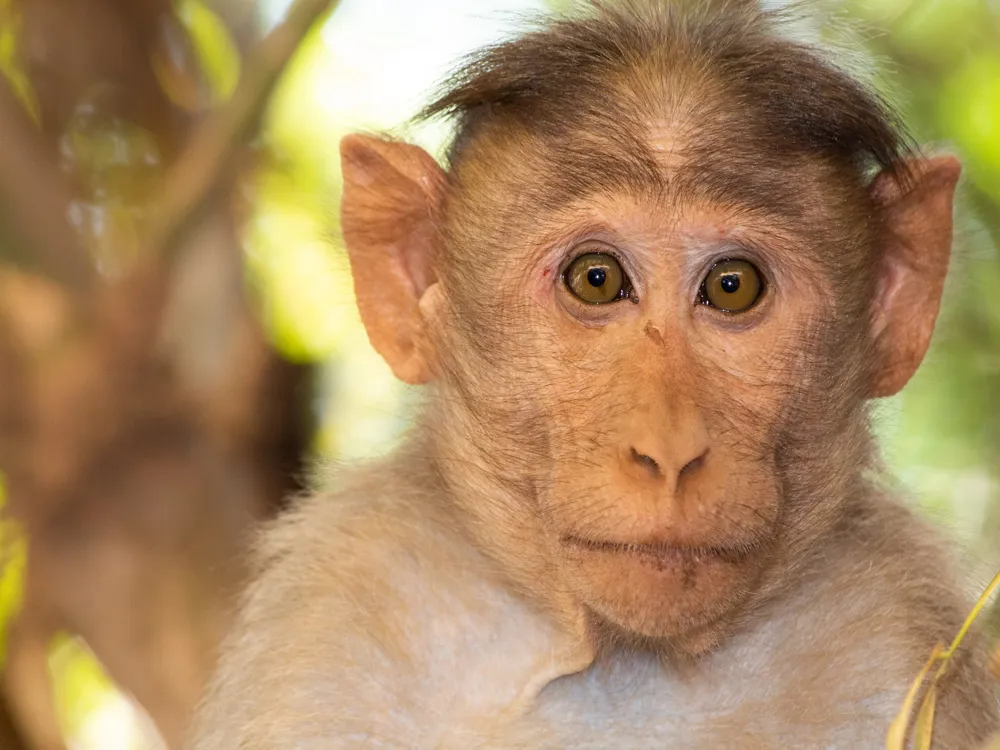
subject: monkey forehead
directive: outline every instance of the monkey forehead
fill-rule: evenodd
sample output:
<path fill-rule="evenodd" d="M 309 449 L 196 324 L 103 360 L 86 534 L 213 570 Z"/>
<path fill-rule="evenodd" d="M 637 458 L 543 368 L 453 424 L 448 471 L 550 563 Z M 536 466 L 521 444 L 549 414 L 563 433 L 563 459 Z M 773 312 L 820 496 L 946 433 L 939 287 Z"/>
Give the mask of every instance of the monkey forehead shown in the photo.
<path fill-rule="evenodd" d="M 570 133 L 566 139 L 550 139 L 528 128 L 509 128 L 496 140 L 484 138 L 453 173 L 444 217 L 452 236 L 466 234 L 471 226 L 480 241 L 493 237 L 507 247 L 521 239 L 530 245 L 537 229 L 591 208 L 613 214 L 616 207 L 628 206 L 631 213 L 646 211 L 662 229 L 675 225 L 686 217 L 711 215 L 714 226 L 739 223 L 769 234 L 782 234 L 818 249 L 831 244 L 844 245 L 847 237 L 861 237 L 870 209 L 862 183 L 852 171 L 813 157 L 766 160 L 747 138 L 717 143 L 703 133 L 693 133 L 675 118 L 651 118 L 626 137 L 592 127 Z"/>

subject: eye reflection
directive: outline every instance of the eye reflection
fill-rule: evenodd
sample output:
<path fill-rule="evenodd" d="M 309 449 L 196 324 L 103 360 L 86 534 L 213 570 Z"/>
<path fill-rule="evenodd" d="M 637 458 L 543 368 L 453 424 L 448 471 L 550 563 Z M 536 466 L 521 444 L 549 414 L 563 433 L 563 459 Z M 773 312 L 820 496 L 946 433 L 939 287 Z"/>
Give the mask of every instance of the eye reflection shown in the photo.
<path fill-rule="evenodd" d="M 586 253 L 575 258 L 566 269 L 563 275 L 564 283 L 573 295 L 587 304 L 604 304 L 628 297 L 630 288 L 628 280 L 618 261 L 611 255 L 604 253 Z"/>
<path fill-rule="evenodd" d="M 733 259 L 721 261 L 711 268 L 702 284 L 699 294 L 699 302 L 729 313 L 740 313 L 751 309 L 758 301 L 763 290 L 763 283 L 759 272 L 755 266 L 748 261 Z"/>

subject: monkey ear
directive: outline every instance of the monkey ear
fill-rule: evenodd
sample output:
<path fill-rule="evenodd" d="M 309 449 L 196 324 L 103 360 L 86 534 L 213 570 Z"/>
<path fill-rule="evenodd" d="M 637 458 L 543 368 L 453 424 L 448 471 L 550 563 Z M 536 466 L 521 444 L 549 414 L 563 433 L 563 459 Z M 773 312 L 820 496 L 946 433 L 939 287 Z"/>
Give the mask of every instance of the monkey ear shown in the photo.
<path fill-rule="evenodd" d="M 871 187 L 873 199 L 881 206 L 884 218 L 881 237 L 882 249 L 873 320 L 873 333 L 878 348 L 870 394 L 872 398 L 891 396 L 903 388 L 918 368 L 927 350 L 939 310 L 952 245 L 954 192 L 961 172 L 961 164 L 952 156 L 943 156 L 914 161 L 910 165 L 913 179 L 902 182 L 894 175 L 886 172 L 876 177 Z"/>
<path fill-rule="evenodd" d="M 431 376 L 430 349 L 427 340 L 427 324 L 421 311 L 420 300 L 435 283 L 434 260 L 437 239 L 436 225 L 445 179 L 444 172 L 429 154 L 417 146 L 360 135 L 348 135 L 342 139 L 340 146 L 344 182 L 341 212 L 342 231 L 350 262 L 358 306 L 371 343 L 401 380 L 413 384 L 425 383 Z"/>

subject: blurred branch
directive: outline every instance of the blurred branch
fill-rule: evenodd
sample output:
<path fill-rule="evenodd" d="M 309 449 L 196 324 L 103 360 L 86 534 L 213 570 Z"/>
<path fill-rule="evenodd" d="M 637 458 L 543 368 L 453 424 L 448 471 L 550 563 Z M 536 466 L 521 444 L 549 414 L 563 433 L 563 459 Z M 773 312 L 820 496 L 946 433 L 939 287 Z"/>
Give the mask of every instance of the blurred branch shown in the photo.
<path fill-rule="evenodd" d="M 245 70 L 230 100 L 222 106 L 201 125 L 175 163 L 168 177 L 151 230 L 149 248 L 155 255 L 171 253 L 194 221 L 225 173 L 237 145 L 257 128 L 267 101 L 290 60 L 308 32 L 320 17 L 337 6 L 340 0 L 296 0 L 282 23 L 249 51 Z"/>
<path fill-rule="evenodd" d="M 4 78 L 0 75 L 0 208 L 4 222 L 31 251 L 42 272 L 82 295 L 94 284 L 96 274 L 86 251 L 69 221 L 68 213 L 73 197 L 59 171 L 55 156 L 46 147 Z"/>
<path fill-rule="evenodd" d="M 0 698 L 0 750 L 26 750 L 27 746 L 16 727 L 14 722 L 8 705 L 6 699 Z"/>

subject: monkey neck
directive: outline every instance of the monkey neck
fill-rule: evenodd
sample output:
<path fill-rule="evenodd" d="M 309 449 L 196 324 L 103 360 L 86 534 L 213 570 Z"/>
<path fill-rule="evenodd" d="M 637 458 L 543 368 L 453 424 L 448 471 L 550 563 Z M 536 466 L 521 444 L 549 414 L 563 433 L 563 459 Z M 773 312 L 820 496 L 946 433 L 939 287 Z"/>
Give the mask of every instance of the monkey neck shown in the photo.
<path fill-rule="evenodd" d="M 414 524 L 433 529 L 436 550 L 443 553 L 460 573 L 448 578 L 457 588 L 455 601 L 474 601 L 473 611 L 481 615 L 483 608 L 494 607 L 490 625 L 497 627 L 490 637 L 505 643 L 508 666 L 516 686 L 502 712 L 516 715 L 527 709 L 547 685 L 558 678 L 586 670 L 594 662 L 596 651 L 582 606 L 570 599 L 540 595 L 538 584 L 553 569 L 540 556 L 513 554 L 490 533 L 488 516 L 469 512 L 470 506 L 493 506 L 506 498 L 502 482 L 487 482 L 471 469 L 475 460 L 468 447 L 463 445 L 459 466 L 450 444 L 441 440 L 442 430 L 430 429 L 427 414 L 418 417 L 417 426 L 378 472 L 387 476 L 406 476 L 405 496 L 411 499 L 406 514 L 414 513 Z"/>

